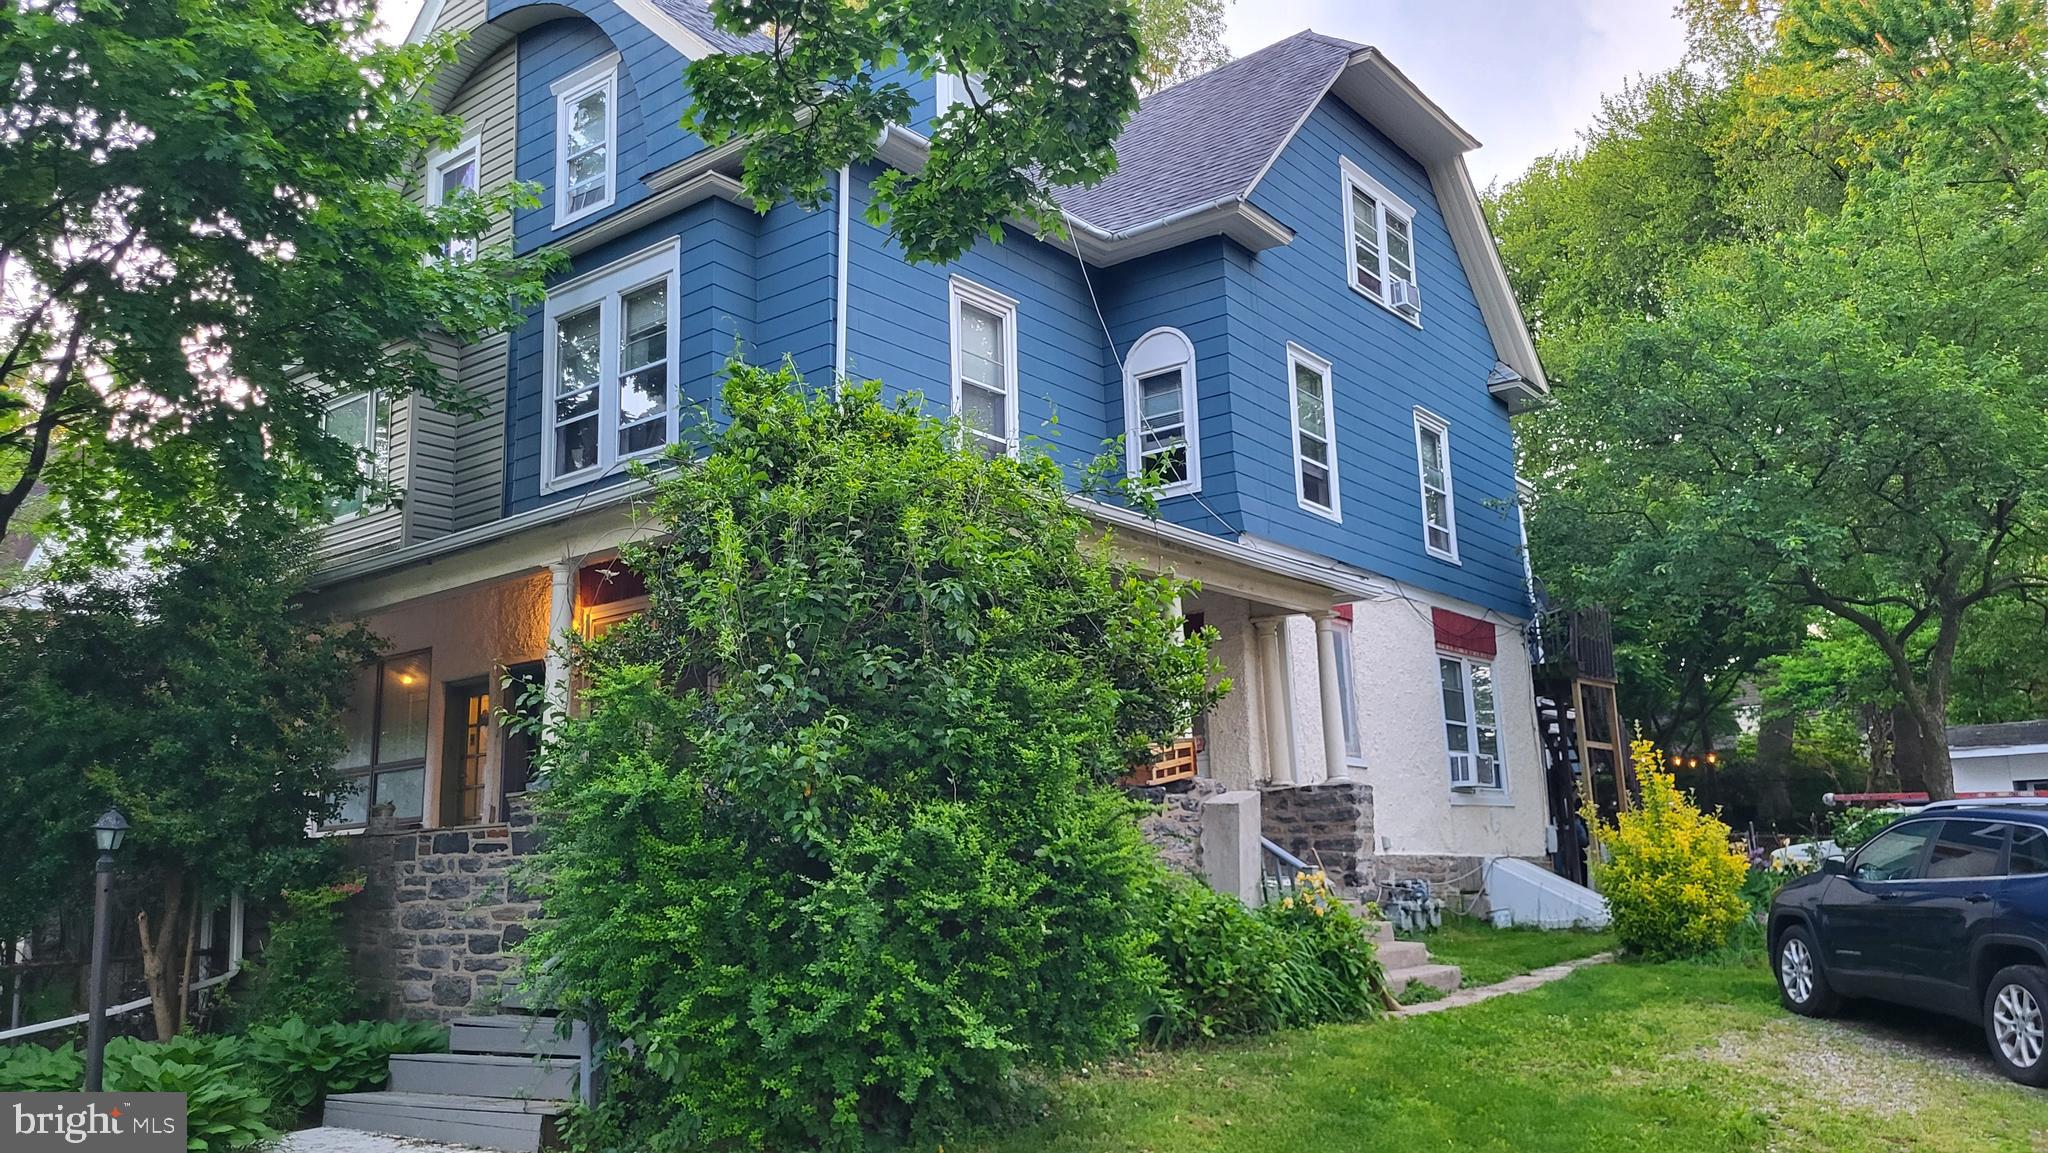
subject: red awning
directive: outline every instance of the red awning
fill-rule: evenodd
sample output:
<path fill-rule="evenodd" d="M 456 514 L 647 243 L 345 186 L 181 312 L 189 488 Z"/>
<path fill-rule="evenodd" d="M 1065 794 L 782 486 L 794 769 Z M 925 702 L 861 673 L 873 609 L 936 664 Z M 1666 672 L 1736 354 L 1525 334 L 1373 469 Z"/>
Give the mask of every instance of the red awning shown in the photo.
<path fill-rule="evenodd" d="M 1495 627 L 1491 622 L 1438 608 L 1432 608 L 1436 644 L 1439 649 L 1477 657 L 1492 658 L 1497 655 L 1497 635 Z"/>

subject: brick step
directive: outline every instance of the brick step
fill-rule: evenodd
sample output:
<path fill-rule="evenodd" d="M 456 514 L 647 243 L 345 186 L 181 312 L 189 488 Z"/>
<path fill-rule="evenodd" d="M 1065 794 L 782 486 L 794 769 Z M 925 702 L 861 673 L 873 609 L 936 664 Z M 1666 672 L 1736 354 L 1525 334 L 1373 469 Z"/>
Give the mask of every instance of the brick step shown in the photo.
<path fill-rule="evenodd" d="M 392 1092 L 333 1094 L 326 1101 L 322 1124 L 330 1127 L 424 1139 L 439 1142 L 469 1145 L 515 1153 L 536 1153 L 557 1143 L 556 1117 L 570 1106 L 564 1101 L 519 1101 L 490 1097 Z"/>
<path fill-rule="evenodd" d="M 1399 969 L 1387 969 L 1386 976 L 1388 986 L 1397 995 L 1411 983 L 1419 983 L 1447 993 L 1456 991 L 1460 986 L 1462 975 L 1458 966 L 1430 963 Z"/>
<path fill-rule="evenodd" d="M 580 1021 L 570 1023 L 565 1035 L 557 1034 L 562 1021 L 556 1017 L 507 1014 L 495 1016 L 463 1016 L 450 1022 L 450 1052 L 467 1054 L 579 1056 L 587 1050 L 588 1026 Z"/>
<path fill-rule="evenodd" d="M 572 1100 L 579 1095 L 581 1062 L 574 1057 L 512 1056 L 467 1053 L 393 1055 L 389 1060 L 390 1088 L 392 1092 L 541 1100 Z"/>

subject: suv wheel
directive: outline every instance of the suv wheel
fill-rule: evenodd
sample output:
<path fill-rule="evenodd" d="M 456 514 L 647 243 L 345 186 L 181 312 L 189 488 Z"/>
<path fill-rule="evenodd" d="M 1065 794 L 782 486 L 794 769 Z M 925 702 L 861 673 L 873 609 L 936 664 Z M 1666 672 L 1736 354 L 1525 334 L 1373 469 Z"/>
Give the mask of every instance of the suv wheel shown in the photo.
<path fill-rule="evenodd" d="M 1809 931 L 1802 926 L 1793 925 L 1785 929 L 1776 941 L 1774 965 L 1784 1007 L 1797 1014 L 1812 1017 L 1830 1016 L 1840 1008 L 1840 999 L 1829 984 L 1819 962 L 1817 948 Z"/>
<path fill-rule="evenodd" d="M 2048 1088 L 2048 969 L 2033 965 L 2014 965 L 1996 972 L 1986 991 L 1983 1015 L 1992 1058 L 2004 1075 L 2023 1084 Z"/>

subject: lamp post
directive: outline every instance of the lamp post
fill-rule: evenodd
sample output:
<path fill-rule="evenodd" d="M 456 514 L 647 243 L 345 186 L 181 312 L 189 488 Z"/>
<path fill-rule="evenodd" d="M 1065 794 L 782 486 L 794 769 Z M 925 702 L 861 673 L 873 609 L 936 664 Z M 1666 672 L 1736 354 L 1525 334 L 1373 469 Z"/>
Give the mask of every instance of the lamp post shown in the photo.
<path fill-rule="evenodd" d="M 89 1093 L 102 1091 L 106 1022 L 106 973 L 109 945 L 110 893 L 114 852 L 120 848 L 130 825 L 118 809 L 110 808 L 93 825 L 93 834 L 100 855 L 97 860 L 87 1033 L 85 1088 Z"/>

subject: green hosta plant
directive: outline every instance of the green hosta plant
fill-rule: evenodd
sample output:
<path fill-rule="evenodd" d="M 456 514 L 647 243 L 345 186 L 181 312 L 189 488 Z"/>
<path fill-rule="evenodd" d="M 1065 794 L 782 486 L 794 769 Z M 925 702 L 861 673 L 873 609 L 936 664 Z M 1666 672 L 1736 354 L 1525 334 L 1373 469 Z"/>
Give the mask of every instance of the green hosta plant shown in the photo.
<path fill-rule="evenodd" d="M 209 1049 L 201 1043 L 172 1048 L 118 1037 L 108 1043 L 106 1054 L 106 1087 L 111 1091 L 180 1093 L 186 1095 L 188 1148 L 193 1153 L 234 1153 L 263 1146 L 279 1134 L 265 1119 L 271 1103 L 246 1075 L 237 1060 L 218 1060 L 205 1064 L 180 1058 L 206 1058 Z"/>
<path fill-rule="evenodd" d="M 83 1058 L 72 1043 L 67 1042 L 58 1048 L 48 1049 L 32 1044 L 20 1044 L 0 1050 L 0 1092 L 58 1092 L 77 1091 L 83 1082 Z"/>

